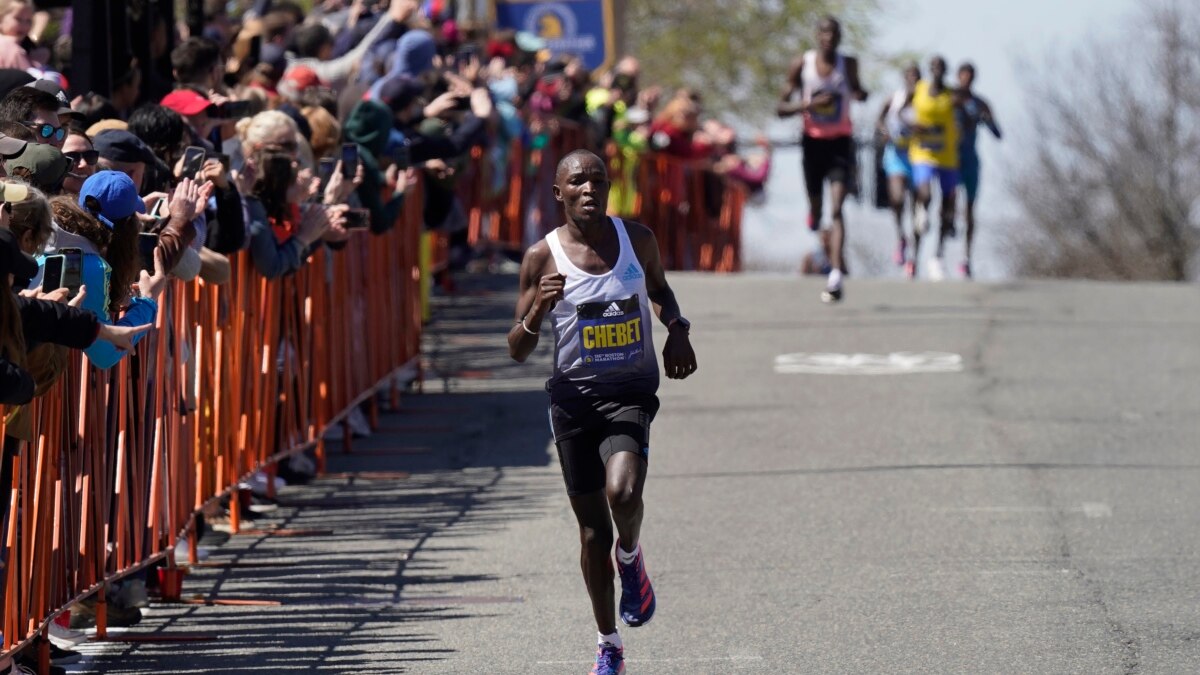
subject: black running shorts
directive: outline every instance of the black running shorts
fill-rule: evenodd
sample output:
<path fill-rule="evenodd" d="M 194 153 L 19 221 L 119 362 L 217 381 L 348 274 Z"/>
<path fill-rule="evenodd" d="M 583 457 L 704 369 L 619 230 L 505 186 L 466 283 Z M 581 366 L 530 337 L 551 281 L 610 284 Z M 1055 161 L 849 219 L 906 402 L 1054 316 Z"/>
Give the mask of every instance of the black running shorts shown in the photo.
<path fill-rule="evenodd" d="M 552 403 L 550 413 L 552 428 L 568 495 L 574 497 L 602 490 L 606 483 L 606 466 L 609 459 L 618 452 L 633 452 L 648 462 L 650 425 L 659 407 L 659 401 L 655 395 L 638 395 L 615 401 L 573 401 L 562 404 Z"/>
<path fill-rule="evenodd" d="M 807 192 L 811 195 L 820 193 L 823 189 L 823 183 L 827 180 L 832 183 L 839 182 L 849 187 L 854 174 L 855 160 L 851 137 L 820 139 L 804 136 L 802 140 L 803 161 L 803 169 Z"/>

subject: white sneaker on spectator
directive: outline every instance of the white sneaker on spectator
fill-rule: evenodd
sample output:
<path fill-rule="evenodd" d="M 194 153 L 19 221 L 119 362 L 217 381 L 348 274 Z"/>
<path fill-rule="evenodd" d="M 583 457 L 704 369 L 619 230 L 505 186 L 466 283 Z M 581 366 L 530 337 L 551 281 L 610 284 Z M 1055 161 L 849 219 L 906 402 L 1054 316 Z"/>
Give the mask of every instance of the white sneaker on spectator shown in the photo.
<path fill-rule="evenodd" d="M 943 263 L 941 259 L 935 257 L 929 262 L 927 270 L 928 278 L 932 281 L 943 281 L 945 278 L 945 272 Z"/>
<path fill-rule="evenodd" d="M 51 642 L 62 648 L 68 648 L 82 643 L 87 641 L 87 637 L 86 633 L 63 626 L 55 622 L 50 622 L 48 629 L 48 637 Z"/>
<path fill-rule="evenodd" d="M 176 561 L 188 561 L 189 549 L 190 535 L 178 540 L 175 549 L 175 555 Z M 197 558 L 201 561 L 205 560 L 210 556 L 210 552 L 207 548 L 197 546 Z"/>
<path fill-rule="evenodd" d="M 239 489 L 248 489 L 254 494 L 264 497 L 267 493 L 268 477 L 266 472 L 260 470 L 251 475 L 249 480 L 239 484 Z M 285 480 L 275 475 L 274 480 L 275 489 L 280 490 L 288 485 Z"/>

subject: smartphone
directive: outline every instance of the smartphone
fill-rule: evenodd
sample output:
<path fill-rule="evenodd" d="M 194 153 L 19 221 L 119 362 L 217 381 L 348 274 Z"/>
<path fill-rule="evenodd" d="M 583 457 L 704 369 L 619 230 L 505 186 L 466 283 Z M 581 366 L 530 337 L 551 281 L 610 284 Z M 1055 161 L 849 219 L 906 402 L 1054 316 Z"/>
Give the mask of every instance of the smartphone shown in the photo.
<path fill-rule="evenodd" d="M 228 120 L 235 120 L 245 118 L 251 114 L 251 101 L 228 101 L 218 105 L 217 117 Z"/>
<path fill-rule="evenodd" d="M 368 227 L 370 223 L 370 212 L 366 209 L 357 208 L 346 211 L 346 220 L 345 229 L 363 229 Z"/>
<path fill-rule="evenodd" d="M 406 170 L 411 167 L 411 154 L 409 145 L 405 142 L 396 148 L 393 152 L 393 163 L 401 170 Z"/>
<path fill-rule="evenodd" d="M 186 178 L 195 178 L 196 174 L 202 170 L 205 159 L 206 151 L 203 147 L 195 146 L 190 146 L 186 148 L 183 159 L 182 176 Z"/>
<path fill-rule="evenodd" d="M 43 275 L 42 288 L 45 293 L 56 289 L 62 287 L 62 276 L 65 260 L 65 255 L 49 255 L 44 259 L 43 268 Z"/>
<path fill-rule="evenodd" d="M 160 198 L 155 204 L 149 213 L 149 215 L 157 219 L 161 219 L 166 216 L 167 200 L 166 198 Z"/>
<path fill-rule="evenodd" d="M 69 292 L 68 297 L 73 298 L 77 295 L 82 284 L 82 266 L 83 254 L 81 249 L 75 248 L 60 249 L 64 260 L 59 288 L 67 288 Z"/>
<path fill-rule="evenodd" d="M 138 236 L 138 247 L 141 264 L 142 269 L 153 275 L 155 271 L 155 267 L 154 252 L 158 246 L 159 240 L 159 234 L 142 232 Z"/>
<path fill-rule="evenodd" d="M 359 160 L 357 143 L 347 143 L 342 145 L 342 153 L 341 160 L 343 164 L 342 171 L 343 176 L 349 179 L 353 179 L 357 171 Z"/>
<path fill-rule="evenodd" d="M 324 187 L 332 176 L 336 166 L 336 160 L 332 158 L 322 158 L 319 164 L 318 175 L 321 180 L 322 187 Z"/>

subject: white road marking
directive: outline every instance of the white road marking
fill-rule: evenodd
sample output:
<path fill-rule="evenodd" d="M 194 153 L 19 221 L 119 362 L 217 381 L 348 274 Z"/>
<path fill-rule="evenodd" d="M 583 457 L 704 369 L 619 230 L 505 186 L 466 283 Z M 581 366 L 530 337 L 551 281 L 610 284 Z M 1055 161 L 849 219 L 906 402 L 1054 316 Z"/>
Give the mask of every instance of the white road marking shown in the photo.
<path fill-rule="evenodd" d="M 1096 502 L 1084 502 L 1080 508 L 1085 516 L 1089 518 L 1100 518 L 1111 517 L 1113 513 L 1112 508 L 1107 504 Z"/>
<path fill-rule="evenodd" d="M 781 354 L 775 358 L 774 368 L 777 373 L 784 374 L 867 375 L 883 375 L 962 372 L 964 359 L 958 354 L 942 352 L 895 352 L 887 354 L 876 354 L 804 353 Z"/>
<path fill-rule="evenodd" d="M 932 510 L 942 512 L 972 512 L 995 513 L 1046 513 L 1062 511 L 1062 512 L 1082 514 L 1089 518 L 1102 518 L 1111 517 L 1113 513 L 1112 507 L 1106 504 L 1098 502 L 1085 502 L 1080 505 L 1066 508 L 1035 506 L 989 506 L 937 508 Z"/>

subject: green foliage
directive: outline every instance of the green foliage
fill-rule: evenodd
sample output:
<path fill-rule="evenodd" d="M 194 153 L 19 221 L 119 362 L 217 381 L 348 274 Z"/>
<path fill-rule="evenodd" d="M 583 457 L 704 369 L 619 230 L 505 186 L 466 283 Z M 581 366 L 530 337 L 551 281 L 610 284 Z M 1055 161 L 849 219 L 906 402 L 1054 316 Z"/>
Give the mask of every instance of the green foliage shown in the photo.
<path fill-rule="evenodd" d="M 626 15 L 627 44 L 643 65 L 644 81 L 670 88 L 689 86 L 703 93 L 706 108 L 713 113 L 732 113 L 745 120 L 761 120 L 772 115 L 791 61 L 815 43 L 815 28 L 820 17 L 830 13 L 838 18 L 843 28 L 843 49 L 859 52 L 873 31 L 871 18 L 876 12 L 878 0 L 628 0 Z"/>

